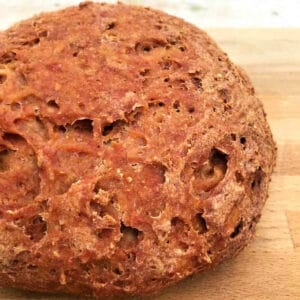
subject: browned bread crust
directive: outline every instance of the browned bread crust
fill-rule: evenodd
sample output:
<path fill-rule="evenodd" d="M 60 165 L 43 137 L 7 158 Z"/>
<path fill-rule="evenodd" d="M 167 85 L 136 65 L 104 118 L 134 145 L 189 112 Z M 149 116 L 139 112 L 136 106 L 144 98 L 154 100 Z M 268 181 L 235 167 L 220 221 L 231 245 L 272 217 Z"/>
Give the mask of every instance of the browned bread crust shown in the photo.
<path fill-rule="evenodd" d="M 43 14 L 21 23 L 0 34 L 0 284 L 36 291 L 59 292 L 98 296 L 147 293 L 156 291 L 187 276 L 210 268 L 226 258 L 233 256 L 250 241 L 267 195 L 267 189 L 275 158 L 275 147 L 261 102 L 254 96 L 254 90 L 245 73 L 231 63 L 228 58 L 204 32 L 177 18 L 150 9 L 119 4 L 115 5 L 86 3 L 57 12 Z"/>

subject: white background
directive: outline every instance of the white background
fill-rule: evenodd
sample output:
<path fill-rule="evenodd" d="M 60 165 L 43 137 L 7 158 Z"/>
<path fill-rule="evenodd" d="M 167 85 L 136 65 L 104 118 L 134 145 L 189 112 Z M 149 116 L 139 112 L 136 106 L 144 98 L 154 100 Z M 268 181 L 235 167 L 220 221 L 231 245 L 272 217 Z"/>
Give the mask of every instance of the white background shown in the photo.
<path fill-rule="evenodd" d="M 201 27 L 296 27 L 300 27 L 300 0 L 147 0 L 123 0 L 123 2 L 155 7 L 170 13 L 181 17 Z M 31 16 L 42 11 L 53 10 L 82 2 L 78 0 L 0 0 L 0 30 L 5 29 L 15 22 Z M 117 2 L 112 0 L 108 0 L 105 2 Z"/>

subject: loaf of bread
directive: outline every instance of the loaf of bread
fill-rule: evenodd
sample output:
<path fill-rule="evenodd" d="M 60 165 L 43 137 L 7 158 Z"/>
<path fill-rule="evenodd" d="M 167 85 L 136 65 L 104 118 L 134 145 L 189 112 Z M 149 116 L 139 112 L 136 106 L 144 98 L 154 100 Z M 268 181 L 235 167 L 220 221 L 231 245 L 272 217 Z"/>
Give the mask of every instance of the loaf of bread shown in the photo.
<path fill-rule="evenodd" d="M 43 14 L 22 22 L 0 33 L 0 285 L 35 291 L 58 292 L 99 297 L 142 294 L 157 291 L 190 275 L 209 269 L 225 259 L 234 256 L 251 240 L 267 196 L 267 190 L 275 159 L 276 150 L 261 102 L 256 98 L 253 87 L 244 71 L 232 64 L 228 57 L 205 32 L 177 18 L 151 9 L 120 4 L 97 4 L 88 2 L 56 12 Z"/>

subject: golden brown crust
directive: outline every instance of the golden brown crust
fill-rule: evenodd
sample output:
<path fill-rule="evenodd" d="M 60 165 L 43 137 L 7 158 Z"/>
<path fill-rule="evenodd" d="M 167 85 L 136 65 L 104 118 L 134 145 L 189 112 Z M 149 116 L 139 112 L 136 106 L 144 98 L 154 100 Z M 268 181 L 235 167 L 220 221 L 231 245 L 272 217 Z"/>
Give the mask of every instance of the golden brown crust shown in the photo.
<path fill-rule="evenodd" d="M 253 88 L 247 76 L 230 62 L 228 58 L 204 32 L 179 19 L 150 9 L 119 4 L 115 5 L 85 3 L 58 12 L 43 14 L 14 26 L 0 35 L 0 283 L 4 286 L 12 286 L 37 291 L 62 292 L 97 296 L 147 293 L 156 291 L 189 275 L 205 270 L 234 255 L 251 239 L 267 195 L 267 189 L 275 158 L 275 147 L 260 101 L 255 97 Z"/>

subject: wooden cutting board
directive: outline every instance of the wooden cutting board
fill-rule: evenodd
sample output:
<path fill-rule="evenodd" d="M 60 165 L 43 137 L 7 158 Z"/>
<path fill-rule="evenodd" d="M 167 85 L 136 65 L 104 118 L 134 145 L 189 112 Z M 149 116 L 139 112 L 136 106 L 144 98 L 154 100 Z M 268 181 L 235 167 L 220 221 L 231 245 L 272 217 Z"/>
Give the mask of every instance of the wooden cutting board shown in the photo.
<path fill-rule="evenodd" d="M 220 300 L 235 299 L 279 299 L 300 299 L 300 29 L 207 29 L 210 34 L 229 55 L 232 60 L 246 69 L 253 82 L 259 97 L 263 101 L 278 149 L 278 155 L 277 164 L 270 188 L 270 195 L 263 212 L 261 220 L 257 228 L 257 235 L 254 241 L 237 257 L 222 264 L 214 270 L 190 278 L 164 291 L 160 295 L 134 299 L 177 300 L 212 299 Z M 0 290 L 0 299 L 37 299 L 41 300 L 52 299 L 69 300 L 75 297 L 49 296 L 43 294 L 27 293 L 10 289 Z"/>

